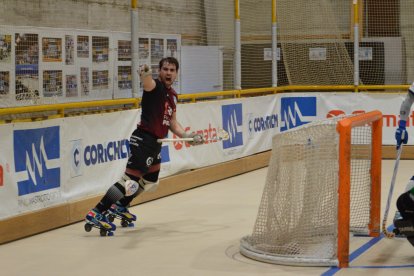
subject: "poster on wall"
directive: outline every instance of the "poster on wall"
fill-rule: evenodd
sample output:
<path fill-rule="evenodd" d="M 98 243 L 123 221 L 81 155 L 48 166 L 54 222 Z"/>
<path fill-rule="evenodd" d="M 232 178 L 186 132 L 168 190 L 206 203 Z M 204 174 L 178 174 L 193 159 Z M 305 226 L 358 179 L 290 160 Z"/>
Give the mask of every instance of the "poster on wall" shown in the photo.
<path fill-rule="evenodd" d="M 62 78 L 62 71 L 60 70 L 47 70 L 43 72 L 43 93 L 44 97 L 48 97 L 61 96 L 63 95 Z"/>
<path fill-rule="evenodd" d="M 10 73 L 7 71 L 0 71 L 0 95 L 5 95 L 9 94 L 10 82 Z"/>
<path fill-rule="evenodd" d="M 152 74 L 152 78 L 154 79 L 158 78 L 159 65 L 151 65 Z"/>
<path fill-rule="evenodd" d="M 87 36 L 82 36 L 78 35 L 77 38 L 77 54 L 78 58 L 88 58 L 89 56 L 89 37 Z"/>
<path fill-rule="evenodd" d="M 77 78 L 77 76 L 75 75 L 66 75 L 66 97 L 77 97 L 78 95 Z"/>
<path fill-rule="evenodd" d="M 6 35 L 0 34 L 0 63 L 6 63 L 10 64 L 11 62 L 11 35 Z"/>
<path fill-rule="evenodd" d="M 151 38 L 151 64 L 158 64 L 160 60 L 164 57 L 164 39 L 157 39 L 153 38 L 152 40 Z"/>
<path fill-rule="evenodd" d="M 132 89 L 132 81 L 131 66 L 118 66 L 118 87 L 120 90 L 131 89 Z"/>
<path fill-rule="evenodd" d="M 94 63 L 98 63 L 107 62 L 109 57 L 109 38 L 107 37 L 103 37 L 93 36 L 92 39 L 92 59 Z"/>
<path fill-rule="evenodd" d="M 39 47 L 38 34 L 16 33 L 15 36 L 15 82 L 15 86 L 16 100 L 25 100 L 28 93 L 32 92 L 39 96 L 39 83 L 38 71 L 39 61 Z"/>
<path fill-rule="evenodd" d="M 109 74 L 108 70 L 93 70 L 92 75 L 92 83 L 93 89 L 108 89 L 109 81 Z"/>
<path fill-rule="evenodd" d="M 118 61 L 131 61 L 131 41 L 125 40 L 119 40 L 118 43 Z"/>
<path fill-rule="evenodd" d="M 74 63 L 74 37 L 70 35 L 66 35 L 65 38 L 65 64 L 68 65 L 73 65 Z"/>
<path fill-rule="evenodd" d="M 175 39 L 167 39 L 167 57 L 173 57 L 177 58 L 177 40 Z"/>
<path fill-rule="evenodd" d="M 147 38 L 139 38 L 139 60 L 142 61 L 146 61 L 142 63 L 148 63 L 149 53 L 149 39 Z"/>
<path fill-rule="evenodd" d="M 45 62 L 61 62 L 62 60 L 62 39 L 60 38 L 42 38 L 42 51 L 43 57 L 42 61 Z"/>
<path fill-rule="evenodd" d="M 85 67 L 81 67 L 80 69 L 81 83 L 81 96 L 87 96 L 89 93 L 89 68 Z"/>

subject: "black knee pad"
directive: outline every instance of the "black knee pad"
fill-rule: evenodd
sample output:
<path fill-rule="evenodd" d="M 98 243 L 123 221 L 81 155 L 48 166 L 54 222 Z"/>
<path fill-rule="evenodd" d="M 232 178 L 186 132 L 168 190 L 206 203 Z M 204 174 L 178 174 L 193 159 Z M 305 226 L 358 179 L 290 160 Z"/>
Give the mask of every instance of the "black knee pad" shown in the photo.
<path fill-rule="evenodd" d="M 408 219 L 412 220 L 414 217 L 414 202 L 412 198 L 410 196 L 410 192 L 406 192 L 402 194 L 401 194 L 397 200 L 397 208 L 404 219 Z"/>
<path fill-rule="evenodd" d="M 135 181 L 138 182 L 140 178 L 128 173 L 125 173 L 130 179 Z"/>

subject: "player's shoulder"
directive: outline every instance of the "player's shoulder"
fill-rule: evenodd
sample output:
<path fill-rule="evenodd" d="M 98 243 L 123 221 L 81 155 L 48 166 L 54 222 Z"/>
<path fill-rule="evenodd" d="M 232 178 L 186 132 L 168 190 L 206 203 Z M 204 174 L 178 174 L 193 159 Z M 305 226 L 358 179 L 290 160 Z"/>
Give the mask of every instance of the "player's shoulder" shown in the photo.
<path fill-rule="evenodd" d="M 144 92 L 154 93 L 155 92 L 161 89 L 162 87 L 162 83 L 161 81 L 157 79 L 153 79 L 154 83 L 155 83 L 154 87 L 150 90 L 144 90 Z"/>
<path fill-rule="evenodd" d="M 414 95 L 414 81 L 410 86 L 408 90 L 409 90 L 410 93 Z"/>

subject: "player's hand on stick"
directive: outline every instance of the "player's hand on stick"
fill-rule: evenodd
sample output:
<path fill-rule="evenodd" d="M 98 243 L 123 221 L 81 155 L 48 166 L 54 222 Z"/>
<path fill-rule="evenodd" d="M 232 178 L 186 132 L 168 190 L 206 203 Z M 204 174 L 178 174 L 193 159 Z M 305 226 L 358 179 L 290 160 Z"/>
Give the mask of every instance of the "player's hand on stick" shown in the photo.
<path fill-rule="evenodd" d="M 397 148 L 398 150 L 400 146 L 403 142 L 403 144 L 407 144 L 408 140 L 408 133 L 406 130 L 406 121 L 400 119 L 399 126 L 396 131 L 395 136 L 397 144 Z"/>
<path fill-rule="evenodd" d="M 183 138 L 191 138 L 194 140 L 188 142 L 189 144 L 194 146 L 203 144 L 205 142 L 203 136 L 195 132 L 186 132 L 183 136 Z"/>
<path fill-rule="evenodd" d="M 144 64 L 140 66 L 138 72 L 140 76 L 141 80 L 148 76 L 151 76 L 152 75 L 152 71 L 149 67 L 148 65 Z"/>

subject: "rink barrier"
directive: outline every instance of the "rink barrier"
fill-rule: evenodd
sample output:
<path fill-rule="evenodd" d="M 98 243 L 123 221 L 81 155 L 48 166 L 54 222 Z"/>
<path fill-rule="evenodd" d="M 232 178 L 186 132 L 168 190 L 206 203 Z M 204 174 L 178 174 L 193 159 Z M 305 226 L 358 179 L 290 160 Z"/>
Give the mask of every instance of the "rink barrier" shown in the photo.
<path fill-rule="evenodd" d="M 83 220 L 86 213 L 101 199 L 102 195 L 99 195 L 88 198 L 44 209 L 10 218 L 0 221 L 0 244 L 2 244 L 61 227 Z M 137 205 L 177 193 L 204 185 L 267 166 L 270 156 L 270 151 L 266 151 L 258 154 L 203 168 L 167 177 L 160 180 L 160 184 L 157 190 L 152 193 L 145 193 L 136 198 L 131 205 Z M 382 150 L 383 154 L 383 159 L 394 159 L 396 154 L 395 146 L 383 146 Z M 402 155 L 402 159 L 414 159 L 414 146 L 405 146 Z M 79 226 L 79 233 L 74 233 L 74 235 L 82 235 L 83 227 Z"/>
<path fill-rule="evenodd" d="M 0 244 L 2 244 L 23 238 L 82 221 L 89 210 L 98 203 L 103 195 L 99 195 L 88 198 L 28 213 L 10 218 L 0 221 Z M 167 177 L 161 179 L 158 189 L 154 192 L 142 194 L 133 201 L 131 205 L 136 205 L 140 204 L 204 185 L 268 166 L 271 151 L 267 151 L 261 153 L 238 159 L 206 167 Z M 78 230 L 72 235 L 84 235 L 83 225 L 80 224 Z"/>

